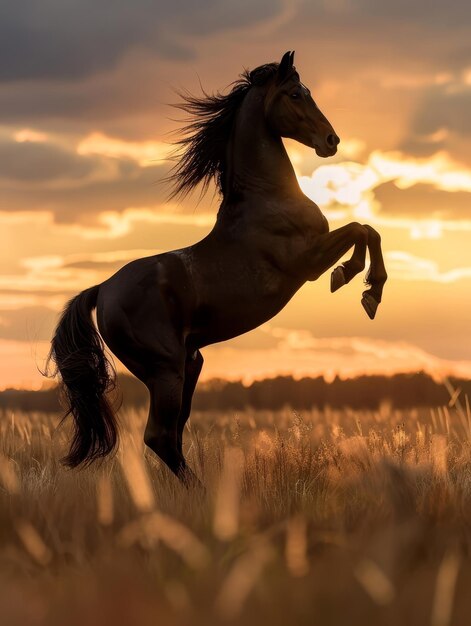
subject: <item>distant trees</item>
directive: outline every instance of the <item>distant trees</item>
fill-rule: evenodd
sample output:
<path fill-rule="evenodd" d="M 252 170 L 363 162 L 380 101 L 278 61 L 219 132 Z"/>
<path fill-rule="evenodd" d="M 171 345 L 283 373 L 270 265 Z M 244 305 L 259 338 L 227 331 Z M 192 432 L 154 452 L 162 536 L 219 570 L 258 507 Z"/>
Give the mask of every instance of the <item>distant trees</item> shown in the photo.
<path fill-rule="evenodd" d="M 331 382 L 326 382 L 323 377 L 294 379 L 290 375 L 256 381 L 246 386 L 239 382 L 214 380 L 198 385 L 192 408 L 199 410 L 242 410 L 246 408 L 276 410 L 288 405 L 297 410 L 330 407 L 335 408 L 350 407 L 356 409 L 377 409 L 384 401 L 396 408 L 429 407 L 445 405 L 449 400 L 449 395 L 444 385 L 437 383 L 427 374 L 421 372 L 412 374 L 397 374 L 391 377 L 381 376 L 364 376 L 343 380 L 337 377 Z M 45 390 L 31 391 L 9 389 L 0 393 L 0 409 L 53 412 L 61 411 L 57 387 Z M 121 374 L 118 381 L 117 404 L 122 398 L 123 406 L 139 408 L 147 406 L 147 391 L 143 384 L 133 377 Z M 471 381 L 451 379 L 452 385 L 471 397 Z"/>
<path fill-rule="evenodd" d="M 195 395 L 193 407 L 200 410 L 225 410 L 229 409 L 240 410 L 247 407 L 276 410 L 288 405 L 295 409 L 323 408 L 327 406 L 334 408 L 350 407 L 357 409 L 376 409 L 386 401 L 396 408 L 439 406 L 447 404 L 449 400 L 449 395 L 444 385 L 437 383 L 427 374 L 422 372 L 413 374 L 398 374 L 392 377 L 380 376 L 364 376 L 343 380 L 337 377 L 331 382 L 326 382 L 323 377 L 295 379 L 287 376 L 255 381 L 247 387 L 240 382 L 211 381 L 201 386 Z M 471 397 L 471 381 L 461 380 L 451 380 L 453 387 L 460 388 Z"/>

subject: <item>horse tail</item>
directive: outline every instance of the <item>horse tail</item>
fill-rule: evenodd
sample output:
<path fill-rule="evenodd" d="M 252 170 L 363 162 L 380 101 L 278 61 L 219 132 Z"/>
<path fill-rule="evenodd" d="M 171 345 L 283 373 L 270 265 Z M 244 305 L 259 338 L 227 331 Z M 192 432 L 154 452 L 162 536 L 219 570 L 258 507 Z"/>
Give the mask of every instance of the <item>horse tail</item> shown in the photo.
<path fill-rule="evenodd" d="M 71 414 L 74 422 L 74 430 L 69 452 L 61 461 L 65 465 L 72 468 L 81 465 L 87 466 L 99 458 L 105 457 L 116 449 L 118 438 L 117 422 L 109 399 L 105 394 L 114 388 L 116 376 L 114 368 L 105 355 L 103 342 L 93 322 L 91 314 L 96 307 L 99 286 L 94 286 L 82 292 L 69 301 L 62 314 L 51 343 L 51 349 L 48 359 L 48 364 L 52 361 L 56 366 L 55 374 L 59 373 L 61 378 L 61 390 L 66 407 L 62 422 Z"/>

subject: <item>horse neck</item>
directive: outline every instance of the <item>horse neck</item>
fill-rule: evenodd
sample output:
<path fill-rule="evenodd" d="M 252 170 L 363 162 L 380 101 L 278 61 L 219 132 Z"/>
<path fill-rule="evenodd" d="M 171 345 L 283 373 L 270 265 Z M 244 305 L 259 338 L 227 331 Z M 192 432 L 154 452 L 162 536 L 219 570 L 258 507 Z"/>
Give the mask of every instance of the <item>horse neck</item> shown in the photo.
<path fill-rule="evenodd" d="M 280 137 L 273 134 L 270 130 L 265 119 L 264 104 L 264 91 L 260 88 L 252 88 L 245 98 L 237 115 L 231 139 L 228 146 L 226 176 L 225 184 L 227 191 L 225 196 L 230 204 L 232 199 L 238 200 L 264 196 L 268 198 L 285 198 L 301 193 L 291 162 Z"/>

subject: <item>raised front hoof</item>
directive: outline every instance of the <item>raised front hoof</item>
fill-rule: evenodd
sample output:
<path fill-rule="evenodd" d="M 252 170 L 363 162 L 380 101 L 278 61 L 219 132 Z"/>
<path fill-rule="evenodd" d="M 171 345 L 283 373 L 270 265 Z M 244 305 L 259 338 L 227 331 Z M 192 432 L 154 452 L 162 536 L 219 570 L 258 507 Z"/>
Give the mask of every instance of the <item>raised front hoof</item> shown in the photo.
<path fill-rule="evenodd" d="M 345 285 L 347 281 L 346 280 L 344 269 L 342 266 L 338 266 L 332 271 L 331 278 L 331 291 L 332 293 L 336 291 L 341 287 Z"/>
<path fill-rule="evenodd" d="M 364 292 L 362 298 L 361 302 L 369 318 L 373 320 L 375 317 L 379 303 L 372 295 L 367 292 Z"/>

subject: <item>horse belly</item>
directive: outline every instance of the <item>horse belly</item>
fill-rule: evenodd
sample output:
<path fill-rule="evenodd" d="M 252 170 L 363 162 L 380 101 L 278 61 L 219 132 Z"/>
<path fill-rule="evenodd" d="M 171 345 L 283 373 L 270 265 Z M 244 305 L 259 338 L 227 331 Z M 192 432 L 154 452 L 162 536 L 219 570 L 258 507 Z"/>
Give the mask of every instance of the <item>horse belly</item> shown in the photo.
<path fill-rule="evenodd" d="M 264 293 L 260 291 L 227 291 L 223 297 L 216 303 L 201 305 L 195 313 L 194 320 L 194 334 L 199 347 L 206 345 L 223 341 L 233 338 L 256 328 L 269 320 L 282 310 L 294 294 L 297 289 L 292 287 L 283 286 L 275 293 Z"/>

